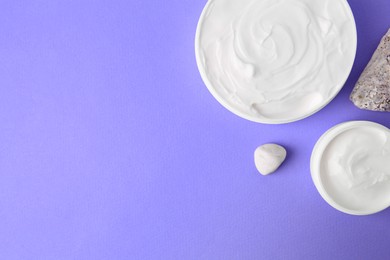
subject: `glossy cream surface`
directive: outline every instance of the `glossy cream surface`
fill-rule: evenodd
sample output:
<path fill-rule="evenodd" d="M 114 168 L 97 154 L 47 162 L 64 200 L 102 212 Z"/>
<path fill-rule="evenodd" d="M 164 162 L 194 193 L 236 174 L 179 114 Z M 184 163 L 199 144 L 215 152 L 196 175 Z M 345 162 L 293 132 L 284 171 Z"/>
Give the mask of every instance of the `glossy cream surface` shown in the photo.
<path fill-rule="evenodd" d="M 285 123 L 301 119 L 317 111 L 327 104 L 341 89 L 351 70 L 356 52 L 356 28 L 352 13 L 345 0 L 209 0 L 199 21 L 196 40 L 196 53 L 198 66 L 204 81 L 211 92 L 220 103 L 233 112 L 240 116 L 253 121 L 267 123 Z"/>

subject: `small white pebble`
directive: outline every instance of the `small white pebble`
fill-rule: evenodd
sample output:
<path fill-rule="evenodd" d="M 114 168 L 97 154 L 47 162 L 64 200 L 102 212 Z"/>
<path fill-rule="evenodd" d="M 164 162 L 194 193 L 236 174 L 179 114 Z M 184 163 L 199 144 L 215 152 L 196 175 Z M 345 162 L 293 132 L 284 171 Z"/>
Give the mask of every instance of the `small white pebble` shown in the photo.
<path fill-rule="evenodd" d="M 285 160 L 287 153 L 285 148 L 279 145 L 275 144 L 263 144 L 265 145 L 260 146 L 255 150 L 254 155 L 254 159 L 257 170 L 263 175 L 267 175 L 276 171 L 283 162 Z"/>

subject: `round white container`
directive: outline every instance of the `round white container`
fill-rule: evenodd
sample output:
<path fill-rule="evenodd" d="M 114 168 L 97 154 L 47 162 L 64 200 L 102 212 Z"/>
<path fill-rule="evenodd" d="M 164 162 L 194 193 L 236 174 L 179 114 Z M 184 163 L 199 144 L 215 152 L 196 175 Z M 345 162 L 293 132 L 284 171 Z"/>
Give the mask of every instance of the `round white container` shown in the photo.
<path fill-rule="evenodd" d="M 356 55 L 357 41 L 356 27 L 353 14 L 346 0 L 209 0 L 200 17 L 196 33 L 195 46 L 196 59 L 199 71 L 205 84 L 214 97 L 226 108 L 240 117 L 260 123 L 277 124 L 292 122 L 305 118 L 320 110 L 332 100 L 342 88 L 350 73 Z"/>
<path fill-rule="evenodd" d="M 384 126 L 379 124 L 367 121 L 352 121 L 337 125 L 323 134 L 316 144 L 312 153 L 310 166 L 312 179 L 318 191 L 324 200 L 330 205 L 336 209 L 345 213 L 355 215 L 366 215 L 375 213 L 383 210 L 390 206 L 390 130 Z"/>

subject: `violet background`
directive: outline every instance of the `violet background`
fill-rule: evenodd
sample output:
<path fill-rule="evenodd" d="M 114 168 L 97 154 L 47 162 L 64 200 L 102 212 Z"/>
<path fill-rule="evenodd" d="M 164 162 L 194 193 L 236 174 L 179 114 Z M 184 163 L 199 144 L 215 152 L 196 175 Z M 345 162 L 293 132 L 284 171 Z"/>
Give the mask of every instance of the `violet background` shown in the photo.
<path fill-rule="evenodd" d="M 286 125 L 265 125 L 249 122 L 234 115 L 222 107 L 210 94 L 200 78 L 194 56 L 194 39 L 197 22 L 206 1 L 175 0 L 167 1 L 155 0 L 35 1 L 0 0 L 0 259 L 299 259 L 390 259 L 390 209 L 371 216 L 362 217 L 350 216 L 334 210 L 320 197 L 311 180 L 309 166 L 311 151 L 318 138 L 333 125 L 350 120 L 371 120 L 390 127 L 390 114 L 360 111 L 347 99 L 353 86 L 390 24 L 390 0 L 349 0 L 356 19 L 358 34 L 357 58 L 350 77 L 340 94 L 325 108 L 309 118 Z M 257 173 L 253 161 L 253 152 L 257 146 L 267 142 L 276 142 L 288 147 L 288 159 L 276 174 L 264 177 Z"/>

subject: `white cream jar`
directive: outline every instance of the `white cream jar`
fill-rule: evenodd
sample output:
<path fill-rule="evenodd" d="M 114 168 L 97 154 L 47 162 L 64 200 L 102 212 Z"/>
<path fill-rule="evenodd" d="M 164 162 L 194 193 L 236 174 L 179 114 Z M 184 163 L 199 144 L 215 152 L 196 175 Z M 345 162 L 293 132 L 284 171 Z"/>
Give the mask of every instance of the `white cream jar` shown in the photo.
<path fill-rule="evenodd" d="M 352 121 L 337 125 L 326 132 L 318 141 L 313 150 L 311 160 L 311 173 L 314 184 L 325 201 L 335 208 L 346 213 L 356 215 L 366 215 L 378 212 L 390 206 L 390 130 L 382 125 L 376 123 L 365 121 Z"/>
<path fill-rule="evenodd" d="M 292 122 L 306 117 L 320 110 L 334 98 L 343 86 L 351 70 L 356 53 L 357 39 L 355 22 L 350 8 L 346 0 L 209 0 L 204 9 L 199 21 L 196 36 L 195 49 L 198 68 L 205 84 L 216 99 L 226 108 L 238 115 L 251 121 L 274 124 Z"/>

